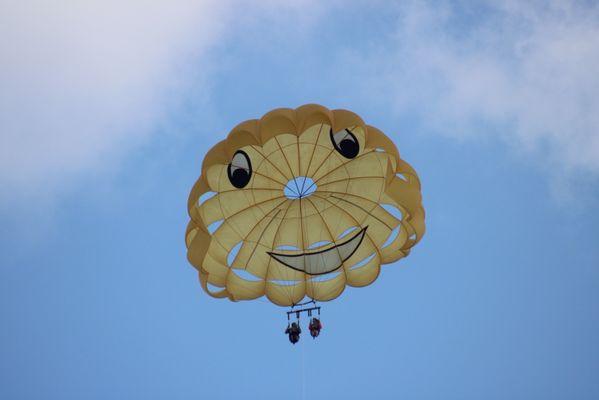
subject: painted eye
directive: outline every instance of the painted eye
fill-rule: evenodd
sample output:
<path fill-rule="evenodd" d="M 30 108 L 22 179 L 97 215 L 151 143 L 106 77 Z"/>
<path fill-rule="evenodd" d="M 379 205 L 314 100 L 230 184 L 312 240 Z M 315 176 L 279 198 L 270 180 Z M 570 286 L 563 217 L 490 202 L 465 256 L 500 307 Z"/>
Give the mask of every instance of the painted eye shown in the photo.
<path fill-rule="evenodd" d="M 231 162 L 228 166 L 228 177 L 232 185 L 240 189 L 246 186 L 250 180 L 252 172 L 251 162 L 247 154 L 243 151 L 240 150 L 235 153 Z"/>
<path fill-rule="evenodd" d="M 349 129 L 345 129 L 333 134 L 332 129 L 330 132 L 330 137 L 334 147 L 338 152 L 346 158 L 350 159 L 354 158 L 358 155 L 359 151 L 359 143 L 353 133 Z"/>

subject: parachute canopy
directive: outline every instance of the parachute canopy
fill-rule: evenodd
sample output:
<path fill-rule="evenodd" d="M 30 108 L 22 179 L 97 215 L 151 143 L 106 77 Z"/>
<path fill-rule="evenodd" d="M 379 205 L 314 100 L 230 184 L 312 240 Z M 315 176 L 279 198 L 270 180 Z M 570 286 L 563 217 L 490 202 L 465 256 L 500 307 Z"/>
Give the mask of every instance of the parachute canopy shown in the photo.
<path fill-rule="evenodd" d="M 275 109 L 258 120 L 250 120 L 237 125 L 226 138 L 208 151 L 203 162 L 201 175 L 193 187 L 188 202 L 190 220 L 186 233 L 188 260 L 198 270 L 201 285 L 211 296 L 235 301 L 255 299 L 265 295 L 273 303 L 283 306 L 297 304 L 306 296 L 319 301 L 331 300 L 339 296 L 347 286 L 360 287 L 368 285 L 378 277 L 381 265 L 393 262 L 408 255 L 411 248 L 421 239 L 425 229 L 419 179 L 413 168 L 401 159 L 393 142 L 378 129 L 367 125 L 354 113 L 344 110 L 331 110 L 312 103 L 295 109 Z"/>

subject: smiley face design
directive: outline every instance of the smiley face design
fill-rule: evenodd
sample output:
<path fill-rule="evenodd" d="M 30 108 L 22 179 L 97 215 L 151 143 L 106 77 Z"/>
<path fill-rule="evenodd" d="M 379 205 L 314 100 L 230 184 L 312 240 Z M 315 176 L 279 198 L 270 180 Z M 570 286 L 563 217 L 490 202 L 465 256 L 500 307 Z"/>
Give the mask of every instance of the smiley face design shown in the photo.
<path fill-rule="evenodd" d="M 202 288 L 212 296 L 236 301 L 256 299 L 263 296 L 281 307 L 296 304 L 306 297 L 320 301 L 332 300 L 340 295 L 347 286 L 360 287 L 369 285 L 379 276 L 381 265 L 391 263 L 405 257 L 424 234 L 424 210 L 422 206 L 419 179 L 414 169 L 401 159 L 393 142 L 378 129 L 367 125 L 355 114 L 346 110 L 331 110 L 311 103 L 296 109 L 275 109 L 258 120 L 246 121 L 235 127 L 226 139 L 216 144 L 205 156 L 200 177 L 192 188 L 188 204 L 190 219 L 186 233 L 188 261 L 198 270 Z"/>

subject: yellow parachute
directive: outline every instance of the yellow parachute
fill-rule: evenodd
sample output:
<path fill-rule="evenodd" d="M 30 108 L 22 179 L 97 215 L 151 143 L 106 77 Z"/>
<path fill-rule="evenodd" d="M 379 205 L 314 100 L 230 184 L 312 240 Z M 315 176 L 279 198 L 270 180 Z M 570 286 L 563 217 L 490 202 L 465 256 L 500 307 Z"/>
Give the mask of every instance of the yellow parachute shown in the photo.
<path fill-rule="evenodd" d="M 187 259 L 198 271 L 202 287 L 211 296 L 235 301 L 255 299 L 264 296 L 277 305 L 290 306 L 298 304 L 306 297 L 320 302 L 337 298 L 347 286 L 366 287 L 378 277 L 381 264 L 391 263 L 408 255 L 410 250 L 421 238 L 425 230 L 419 178 L 413 168 L 400 158 L 398 151 L 390 139 L 378 129 L 365 124 L 359 116 L 347 110 L 331 110 L 311 103 L 295 109 L 282 108 L 271 111 L 258 120 L 250 120 L 237 125 L 226 138 L 208 151 L 203 162 L 201 175 L 191 190 L 188 205 L 190 220 L 186 231 Z"/>

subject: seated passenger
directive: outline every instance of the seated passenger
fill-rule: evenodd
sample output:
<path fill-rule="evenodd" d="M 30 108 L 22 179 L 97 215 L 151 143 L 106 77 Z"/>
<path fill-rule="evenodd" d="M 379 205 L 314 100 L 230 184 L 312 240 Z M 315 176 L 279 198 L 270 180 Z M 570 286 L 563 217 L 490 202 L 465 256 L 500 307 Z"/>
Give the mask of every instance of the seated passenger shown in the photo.
<path fill-rule="evenodd" d="M 285 333 L 289 335 L 289 339 L 292 344 L 294 344 L 298 342 L 300 337 L 301 329 L 297 323 L 293 322 L 285 331 Z"/>
<path fill-rule="evenodd" d="M 321 329 L 322 329 L 322 325 L 319 319 L 317 318 L 312 318 L 311 323 L 310 321 L 309 327 L 310 333 L 313 338 L 315 338 L 320 335 L 319 334 Z"/>

